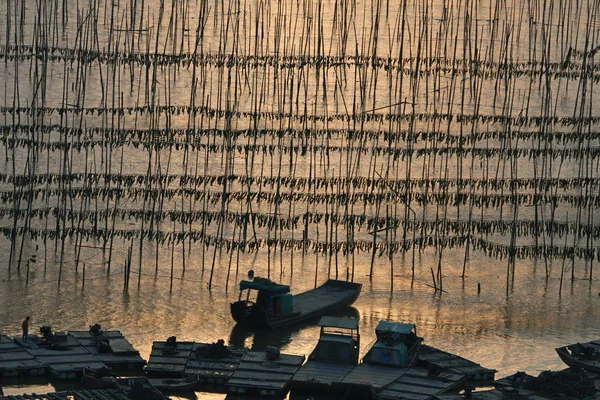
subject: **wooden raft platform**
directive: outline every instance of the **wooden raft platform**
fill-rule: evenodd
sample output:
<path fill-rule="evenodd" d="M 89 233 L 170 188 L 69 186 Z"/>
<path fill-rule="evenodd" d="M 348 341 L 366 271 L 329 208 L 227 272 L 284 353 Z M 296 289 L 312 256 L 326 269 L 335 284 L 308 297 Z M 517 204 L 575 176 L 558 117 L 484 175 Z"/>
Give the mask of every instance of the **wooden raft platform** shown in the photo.
<path fill-rule="evenodd" d="M 43 394 L 28 394 L 14 395 L 0 396 L 0 400 L 129 400 L 129 397 L 123 393 L 115 389 L 104 389 L 102 390 L 73 390 Z"/>
<path fill-rule="evenodd" d="M 153 344 L 146 371 L 147 376 L 153 378 L 178 378 L 186 375 L 186 368 L 194 346 L 194 342 L 177 342 L 175 352 L 167 352 L 167 343 L 163 341 L 155 341 Z"/>
<path fill-rule="evenodd" d="M 293 391 L 302 392 L 308 392 L 312 391 L 329 392 L 333 384 L 342 380 L 355 366 L 350 365 L 322 362 L 314 360 L 309 360 L 293 375 L 291 383 L 291 387 Z"/>
<path fill-rule="evenodd" d="M 0 335 L 0 370 L 4 378 L 43 375 L 47 372 L 47 366 L 43 364 L 12 339 L 5 335 Z"/>
<path fill-rule="evenodd" d="M 479 364 L 461 357 L 427 345 L 422 344 L 419 354 L 419 365 L 435 371 L 445 371 L 464 376 L 467 380 L 474 381 L 493 381 L 495 376 L 496 370 L 483 367 Z"/>
<path fill-rule="evenodd" d="M 423 368 L 410 368 L 400 377 L 382 390 L 375 394 L 375 398 L 379 400 L 397 400 L 401 399 L 418 400 L 425 400 L 434 399 L 435 395 L 455 390 L 461 386 L 465 380 L 465 376 L 447 372 L 443 372 L 435 375 L 428 370 Z"/>
<path fill-rule="evenodd" d="M 139 353 L 119 331 L 101 331 L 101 335 L 95 335 L 89 331 L 69 331 L 69 336 L 74 337 L 77 342 L 89 352 L 95 356 L 99 360 L 107 366 L 115 370 L 123 371 L 134 370 L 142 370 L 146 363 Z M 101 352 L 98 348 L 98 343 L 101 338 L 107 339 L 112 352 Z"/>
<path fill-rule="evenodd" d="M 40 346 L 33 342 L 29 341 L 22 344 L 27 352 L 43 364 L 47 366 L 52 376 L 61 379 L 75 379 L 81 376 L 82 371 L 85 366 L 94 369 L 100 369 L 106 367 L 98 358 L 81 345 L 73 336 L 65 335 L 59 343 L 59 348 L 52 348 L 45 346 Z"/>
<path fill-rule="evenodd" d="M 304 356 L 281 354 L 277 358 L 272 360 L 267 357 L 267 352 L 261 352 L 249 351 L 243 356 L 239 365 L 226 385 L 228 392 L 239 394 L 257 394 L 261 396 L 283 396 L 288 390 L 288 386 L 291 379 L 294 374 L 300 367 L 304 361 Z"/>
<path fill-rule="evenodd" d="M 239 349 L 228 346 L 229 354 L 222 357 L 210 357 L 203 355 L 202 349 L 211 345 L 206 343 L 195 343 L 185 368 L 185 375 L 199 376 L 199 384 L 224 385 L 231 378 L 247 351 L 246 349 Z"/>
<path fill-rule="evenodd" d="M 516 399 L 543 400 L 563 399 L 596 400 L 600 399 L 600 374 L 568 368 L 560 371 L 542 371 L 537 378 L 523 372 L 519 372 L 493 382 L 496 389 L 475 391 L 467 395 L 461 394 L 447 394 L 435 396 L 439 400 L 460 400 L 468 398 L 472 400 L 493 400 Z"/>

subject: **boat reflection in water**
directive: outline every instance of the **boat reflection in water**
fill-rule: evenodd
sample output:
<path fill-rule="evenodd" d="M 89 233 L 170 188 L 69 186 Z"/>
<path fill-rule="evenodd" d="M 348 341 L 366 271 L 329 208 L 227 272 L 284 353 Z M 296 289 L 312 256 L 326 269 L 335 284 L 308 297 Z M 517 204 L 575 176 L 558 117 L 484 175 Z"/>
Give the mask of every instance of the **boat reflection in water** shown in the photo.
<path fill-rule="evenodd" d="M 279 329 L 253 328 L 240 324 L 236 324 L 232 329 L 230 336 L 229 344 L 238 348 L 250 347 L 252 351 L 263 351 L 269 346 L 280 349 L 290 344 L 293 338 L 297 336 L 299 331 L 314 326 L 318 323 L 320 317 L 316 317 L 296 324 L 292 327 Z M 349 317 L 359 319 L 359 312 L 355 307 L 347 306 L 328 314 L 332 316 Z"/>

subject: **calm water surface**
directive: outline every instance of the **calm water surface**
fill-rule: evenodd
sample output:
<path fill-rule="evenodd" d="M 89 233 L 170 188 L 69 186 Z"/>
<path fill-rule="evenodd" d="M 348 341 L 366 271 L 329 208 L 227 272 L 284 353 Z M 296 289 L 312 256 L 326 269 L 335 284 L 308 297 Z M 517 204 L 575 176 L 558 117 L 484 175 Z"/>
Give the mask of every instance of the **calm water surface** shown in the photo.
<path fill-rule="evenodd" d="M 374 328 L 380 319 L 414 322 L 426 343 L 465 357 L 488 367 L 498 369 L 498 378 L 521 370 L 536 375 L 545 369 L 563 369 L 563 365 L 554 351 L 555 347 L 574 342 L 595 339 L 600 336 L 599 317 L 600 290 L 597 281 L 578 280 L 564 284 L 562 296 L 558 296 L 558 282 L 557 278 L 545 279 L 545 267 L 538 265 L 517 265 L 514 289 L 506 295 L 504 263 L 483 258 L 472 258 L 465 280 L 460 278 L 462 255 L 447 253 L 445 260 L 444 292 L 435 292 L 423 277 L 410 284 L 411 260 L 397 259 L 393 290 L 390 294 L 390 280 L 376 267 L 377 276 L 371 282 L 368 278 L 367 259 L 356 272 L 355 280 L 363 284 L 363 292 L 354 306 L 359 315 L 362 338 L 361 354 L 374 339 Z M 315 345 L 319 329 L 311 325 L 279 332 L 250 332 L 236 328 L 229 314 L 228 304 L 237 297 L 236 283 L 244 274 L 232 275 L 226 288 L 226 265 L 218 270 L 215 285 L 209 291 L 200 271 L 183 272 L 176 268 L 172 288 L 170 284 L 170 267 L 161 268 L 155 277 L 154 271 L 143 274 L 138 289 L 136 276 L 128 291 L 122 288 L 122 269 L 113 268 L 109 276 L 103 266 L 87 267 L 85 287 L 82 287 L 81 271 L 77 274 L 70 272 L 64 276 L 59 287 L 55 267 L 43 272 L 43 263 L 38 262 L 30 268 L 30 283 L 26 284 L 24 271 L 3 274 L 0 295 L 0 332 L 18 336 L 21 319 L 26 315 L 32 315 L 33 326 L 51 325 L 55 331 L 87 329 L 90 324 L 99 323 L 103 328 L 120 330 L 147 360 L 153 342 L 174 335 L 180 340 L 213 342 L 221 338 L 234 345 L 263 350 L 265 346 L 276 346 L 286 353 L 307 355 Z M 290 284 L 294 292 L 310 289 L 314 282 L 314 270 L 315 255 L 307 255 L 303 262 L 300 256 L 294 265 L 294 275 L 281 281 Z M 424 273 L 436 260 L 429 253 L 416 259 L 417 276 L 428 276 Z M 248 265 L 261 275 L 267 275 L 266 267 L 257 259 Z M 9 393 L 32 391 L 37 388 L 18 385 L 4 388 Z M 328 261 L 321 257 L 319 283 L 327 277 Z M 343 260 L 338 260 L 338 272 L 346 271 Z M 477 283 L 481 283 L 481 293 L 477 293 Z"/>

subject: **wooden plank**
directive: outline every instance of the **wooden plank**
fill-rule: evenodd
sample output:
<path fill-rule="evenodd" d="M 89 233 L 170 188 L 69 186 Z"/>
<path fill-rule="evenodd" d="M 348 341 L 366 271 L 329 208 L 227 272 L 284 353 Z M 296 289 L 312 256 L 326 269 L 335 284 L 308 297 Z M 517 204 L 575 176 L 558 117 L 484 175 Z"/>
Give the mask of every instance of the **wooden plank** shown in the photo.
<path fill-rule="evenodd" d="M 269 367 L 265 365 L 261 364 L 252 364 L 246 363 L 241 365 L 237 368 L 237 372 L 242 370 L 250 372 L 257 371 L 267 371 L 275 373 L 293 375 L 297 371 L 299 366 L 279 366 Z"/>
<path fill-rule="evenodd" d="M 207 361 L 200 361 L 190 360 L 187 364 L 187 368 L 206 369 L 229 370 L 235 370 L 238 366 L 240 362 L 225 362 L 219 363 L 221 362 Z"/>
<path fill-rule="evenodd" d="M 227 387 L 239 387 L 250 388 L 258 390 L 263 389 L 274 389 L 280 391 L 284 390 L 287 385 L 287 382 L 268 381 L 262 380 L 243 379 L 231 378 L 227 383 Z"/>
<path fill-rule="evenodd" d="M 290 379 L 291 375 L 287 373 L 282 374 L 278 373 L 274 373 L 272 370 L 267 373 L 262 371 L 258 371 L 236 370 L 234 378 L 239 379 L 263 380 L 266 381 L 286 381 Z"/>

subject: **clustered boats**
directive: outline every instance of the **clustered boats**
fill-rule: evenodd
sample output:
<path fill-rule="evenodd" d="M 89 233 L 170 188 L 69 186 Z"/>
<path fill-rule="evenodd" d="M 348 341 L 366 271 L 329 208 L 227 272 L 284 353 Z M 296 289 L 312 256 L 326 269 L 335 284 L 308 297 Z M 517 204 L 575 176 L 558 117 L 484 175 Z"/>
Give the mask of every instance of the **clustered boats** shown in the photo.
<path fill-rule="evenodd" d="M 358 320 L 350 318 L 324 316 L 318 323 L 321 329 L 318 343 L 306 362 L 294 375 L 290 384 L 293 391 L 318 391 L 322 393 L 329 392 L 341 394 L 345 398 L 370 398 L 377 392 L 397 379 L 417 363 L 419 349 L 423 339 L 417 335 L 415 325 L 381 320 L 376 329 L 376 340 L 359 363 L 359 349 L 360 337 Z"/>

